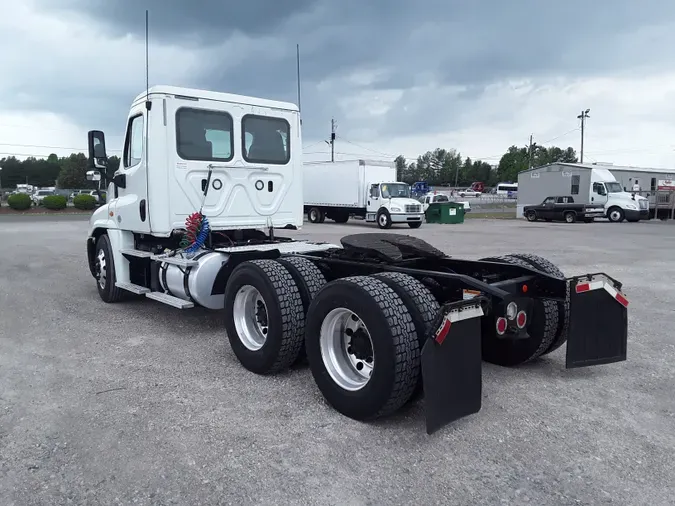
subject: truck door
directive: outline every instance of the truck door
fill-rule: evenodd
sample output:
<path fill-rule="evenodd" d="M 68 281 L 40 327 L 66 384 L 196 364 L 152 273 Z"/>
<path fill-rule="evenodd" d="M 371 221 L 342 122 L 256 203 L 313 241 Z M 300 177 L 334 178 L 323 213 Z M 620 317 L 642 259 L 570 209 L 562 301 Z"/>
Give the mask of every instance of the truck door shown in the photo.
<path fill-rule="evenodd" d="M 373 213 L 377 213 L 380 207 L 380 189 L 379 184 L 371 184 L 369 192 L 369 196 L 367 202 L 367 214 Z"/>
<path fill-rule="evenodd" d="M 591 199 L 591 204 L 600 206 L 604 206 L 608 201 L 607 192 L 604 184 L 600 182 L 596 182 L 592 184 Z"/>
<path fill-rule="evenodd" d="M 542 206 L 541 217 L 549 220 L 556 219 L 555 212 L 555 198 L 546 198 Z"/>
<path fill-rule="evenodd" d="M 114 210 L 119 226 L 124 229 L 139 232 L 150 232 L 150 222 L 148 213 L 147 190 L 147 168 L 144 143 L 145 139 L 145 122 L 147 118 L 145 114 L 145 104 L 141 103 L 133 108 L 130 112 L 124 144 L 124 149 L 121 163 L 117 173 L 125 176 L 125 187 L 113 186 Z M 107 200 L 112 200 L 110 195 Z"/>

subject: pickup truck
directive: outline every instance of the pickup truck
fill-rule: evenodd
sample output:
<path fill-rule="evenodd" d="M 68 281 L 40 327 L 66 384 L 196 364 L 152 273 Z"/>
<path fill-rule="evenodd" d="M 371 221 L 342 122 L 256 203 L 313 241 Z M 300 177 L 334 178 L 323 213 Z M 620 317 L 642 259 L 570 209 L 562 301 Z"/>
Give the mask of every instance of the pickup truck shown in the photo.
<path fill-rule="evenodd" d="M 535 205 L 524 206 L 523 213 L 527 220 L 532 222 L 542 219 L 546 221 L 564 221 L 568 223 L 573 223 L 579 219 L 587 223 L 593 222 L 595 218 L 599 218 L 604 216 L 605 212 L 603 206 L 588 205 L 574 202 L 573 196 L 549 196 L 539 204 Z"/>

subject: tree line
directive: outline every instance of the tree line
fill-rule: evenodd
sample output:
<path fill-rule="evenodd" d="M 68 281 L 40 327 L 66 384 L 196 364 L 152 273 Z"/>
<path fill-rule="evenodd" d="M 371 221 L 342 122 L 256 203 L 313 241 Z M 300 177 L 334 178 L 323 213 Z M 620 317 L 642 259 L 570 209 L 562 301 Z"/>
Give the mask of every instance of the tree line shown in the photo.
<path fill-rule="evenodd" d="M 48 187 L 55 186 L 66 189 L 95 189 L 97 184 L 86 179 L 86 173 L 89 169 L 88 158 L 84 153 L 74 153 L 66 157 L 60 157 L 55 154 L 51 154 L 46 159 L 31 157 L 21 160 L 13 156 L 0 159 L 0 177 L 3 188 L 15 188 L 17 184 L 27 184 L 39 187 Z M 109 159 L 109 167 L 113 170 L 118 170 L 120 158 L 112 155 Z"/>
<path fill-rule="evenodd" d="M 498 164 L 494 167 L 485 161 L 462 157 L 460 153 L 453 149 L 449 150 L 438 148 L 421 155 L 413 162 L 409 163 L 403 155 L 399 155 L 395 160 L 397 171 L 397 178 L 401 181 L 411 184 L 417 181 L 425 181 L 432 185 L 447 186 L 467 186 L 476 181 L 482 182 L 487 186 L 493 186 L 500 182 L 517 182 L 518 173 L 531 167 L 536 167 L 556 162 L 577 163 L 577 157 L 576 152 L 572 147 L 562 148 L 555 146 L 546 147 L 541 145 L 533 144 L 531 149 L 527 146 L 520 147 L 513 145 L 502 155 Z"/>
<path fill-rule="evenodd" d="M 500 182 L 516 181 L 520 171 L 554 162 L 577 163 L 577 155 L 572 147 L 562 148 L 554 146 L 547 147 L 533 144 L 531 152 L 529 146 L 520 147 L 513 145 L 504 153 L 495 167 L 485 161 L 462 157 L 458 151 L 438 148 L 418 156 L 415 161 L 410 163 L 401 155 L 395 158 L 398 180 L 411 184 L 417 181 L 425 181 L 432 185 L 453 186 L 467 186 L 476 181 L 480 181 L 491 187 Z M 40 187 L 56 186 L 67 189 L 80 189 L 95 188 L 95 183 L 86 180 L 86 173 L 89 169 L 87 156 L 82 153 L 74 153 L 66 157 L 58 157 L 55 153 L 44 159 L 31 157 L 21 161 L 14 156 L 0 159 L 0 177 L 3 188 L 14 188 L 18 184 L 28 184 Z M 121 161 L 116 155 L 109 158 L 109 170 L 116 171 Z"/>

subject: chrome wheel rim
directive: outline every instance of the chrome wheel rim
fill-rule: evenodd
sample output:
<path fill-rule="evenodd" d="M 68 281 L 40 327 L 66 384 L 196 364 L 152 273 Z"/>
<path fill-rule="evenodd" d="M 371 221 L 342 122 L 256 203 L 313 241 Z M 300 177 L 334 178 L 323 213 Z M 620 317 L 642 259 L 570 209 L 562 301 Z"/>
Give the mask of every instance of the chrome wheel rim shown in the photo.
<path fill-rule="evenodd" d="M 101 289 L 105 289 L 107 281 L 107 265 L 105 253 L 103 249 L 100 249 L 97 256 L 96 263 L 96 271 L 98 283 Z"/>
<path fill-rule="evenodd" d="M 375 365 L 372 339 L 366 326 L 360 318 L 353 312 L 344 308 L 336 308 L 329 312 L 324 319 L 320 331 L 320 350 L 322 359 L 328 373 L 336 384 L 343 389 L 349 391 L 357 391 L 365 387 L 370 380 Z"/>
<path fill-rule="evenodd" d="M 385 214 L 381 214 L 379 218 L 379 222 L 381 226 L 386 226 L 387 222 L 387 218 Z"/>
<path fill-rule="evenodd" d="M 620 217 L 620 213 L 616 210 L 611 212 L 610 217 L 612 220 L 613 221 L 618 221 Z"/>
<path fill-rule="evenodd" d="M 254 351 L 260 350 L 264 345 L 266 341 L 269 329 L 268 314 L 267 307 L 263 298 L 259 291 L 254 287 L 250 285 L 246 285 L 241 287 L 235 296 L 233 307 L 233 317 L 236 331 L 239 338 L 243 345 L 249 350 Z"/>

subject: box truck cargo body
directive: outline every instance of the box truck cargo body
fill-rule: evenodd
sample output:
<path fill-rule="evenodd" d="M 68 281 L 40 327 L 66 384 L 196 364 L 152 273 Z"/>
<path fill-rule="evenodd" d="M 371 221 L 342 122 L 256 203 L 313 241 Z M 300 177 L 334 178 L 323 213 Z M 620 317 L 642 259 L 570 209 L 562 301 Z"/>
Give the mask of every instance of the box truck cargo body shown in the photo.
<path fill-rule="evenodd" d="M 396 180 L 396 166 L 390 162 L 359 160 L 333 162 L 304 162 L 303 167 L 303 184 L 304 208 L 310 222 L 321 223 L 327 218 L 339 223 L 346 223 L 351 216 L 362 218 L 369 222 L 376 222 L 380 228 L 388 228 L 397 223 L 406 223 L 412 228 L 418 228 L 425 219 L 421 203 L 412 198 L 410 185 Z"/>

